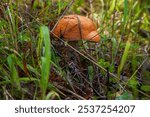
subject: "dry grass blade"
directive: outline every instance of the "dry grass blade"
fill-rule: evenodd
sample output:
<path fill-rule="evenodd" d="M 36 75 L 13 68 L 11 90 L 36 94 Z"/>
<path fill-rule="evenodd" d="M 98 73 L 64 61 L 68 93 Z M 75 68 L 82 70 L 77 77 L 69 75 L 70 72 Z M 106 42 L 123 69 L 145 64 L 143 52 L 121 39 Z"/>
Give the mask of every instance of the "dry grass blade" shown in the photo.
<path fill-rule="evenodd" d="M 76 93 L 75 93 L 68 89 L 64 87 L 59 85 L 56 83 L 54 83 L 55 86 L 60 89 L 69 93 L 71 93 L 71 94 L 79 99 L 86 100 L 86 99 L 82 97 Z"/>

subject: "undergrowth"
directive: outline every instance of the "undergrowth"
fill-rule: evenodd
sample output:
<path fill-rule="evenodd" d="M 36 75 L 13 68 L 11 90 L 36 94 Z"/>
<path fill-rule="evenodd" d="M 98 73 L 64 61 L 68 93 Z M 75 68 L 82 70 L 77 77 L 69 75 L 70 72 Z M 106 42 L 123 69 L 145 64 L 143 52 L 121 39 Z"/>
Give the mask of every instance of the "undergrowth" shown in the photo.
<path fill-rule="evenodd" d="M 48 1 L 40 0 L 1 0 L 0 3 L 0 77 L 0 99 L 114 99 L 150 99 L 150 19 L 150 4 L 149 0 L 94 0 L 90 2 L 92 0 L 46 0 Z M 95 43 L 83 41 L 78 41 L 78 49 L 73 46 L 69 42 L 65 42 L 62 38 L 56 38 L 51 35 L 51 31 L 57 23 L 60 17 L 68 14 L 76 14 L 83 15 L 92 19 L 95 23 L 101 39 L 100 43 Z"/>

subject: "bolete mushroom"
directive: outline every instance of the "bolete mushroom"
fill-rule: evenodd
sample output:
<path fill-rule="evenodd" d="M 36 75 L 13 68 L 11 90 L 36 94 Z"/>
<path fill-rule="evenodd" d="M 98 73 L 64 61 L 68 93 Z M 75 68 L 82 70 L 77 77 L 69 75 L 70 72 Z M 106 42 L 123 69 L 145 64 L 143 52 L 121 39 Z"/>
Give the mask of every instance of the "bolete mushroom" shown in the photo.
<path fill-rule="evenodd" d="M 62 17 L 57 24 L 57 25 L 52 31 L 52 33 L 59 37 L 60 37 L 67 41 L 72 41 L 85 40 L 93 42 L 98 42 L 100 41 L 100 37 L 97 31 L 96 26 L 92 20 L 86 17 L 79 15 L 66 15 Z"/>
<path fill-rule="evenodd" d="M 77 46 L 77 41 L 82 40 L 90 41 L 92 42 L 96 42 L 96 43 L 100 41 L 100 37 L 98 32 L 97 31 L 96 26 L 92 20 L 86 17 L 79 15 L 65 15 L 59 20 L 57 24 L 52 31 L 51 31 L 53 35 L 69 42 L 69 45 L 76 48 L 76 49 L 80 46 Z M 60 56 L 65 59 L 61 59 L 61 61 L 65 60 L 65 63 L 68 63 L 69 68 L 72 68 L 70 69 L 75 71 L 71 72 L 72 73 L 79 74 L 75 72 L 77 71 L 81 71 L 86 70 L 83 68 L 87 66 L 82 66 L 81 59 L 80 60 L 80 55 L 75 51 L 71 48 L 70 50 L 70 46 L 64 46 L 60 44 L 59 48 L 58 46 L 58 51 L 61 53 Z M 78 74 L 77 76 L 81 78 L 80 74 L 79 76 Z M 67 48 L 67 52 L 66 50 Z M 76 76 L 75 74 L 74 76 Z M 64 48 L 66 49 L 63 49 Z"/>

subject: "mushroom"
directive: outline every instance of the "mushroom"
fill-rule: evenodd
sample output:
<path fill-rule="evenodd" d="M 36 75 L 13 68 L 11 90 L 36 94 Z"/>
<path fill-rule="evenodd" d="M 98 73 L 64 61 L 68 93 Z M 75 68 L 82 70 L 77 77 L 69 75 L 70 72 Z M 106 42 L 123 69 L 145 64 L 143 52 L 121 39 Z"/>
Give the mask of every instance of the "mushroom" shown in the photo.
<path fill-rule="evenodd" d="M 86 17 L 79 15 L 66 15 L 62 17 L 59 21 L 57 25 L 52 31 L 52 33 L 59 37 L 61 37 L 65 40 L 68 41 L 72 41 L 85 40 L 93 42 L 98 42 L 100 41 L 100 37 L 97 31 L 96 26 L 92 20 Z"/>
<path fill-rule="evenodd" d="M 57 49 L 59 54 L 60 57 L 61 55 L 60 64 L 60 65 L 63 69 L 66 68 L 69 70 L 69 76 L 71 76 L 73 78 L 78 78 L 79 81 L 83 83 L 84 83 L 85 78 L 89 76 L 87 75 L 88 65 L 86 61 L 82 59 L 81 58 L 80 54 L 72 48 L 73 47 L 77 49 L 79 46 L 77 45 L 77 41 L 83 40 L 92 42 L 96 42 L 96 43 L 100 41 L 100 37 L 98 32 L 97 31 L 96 26 L 92 20 L 86 17 L 79 15 L 66 15 L 61 18 L 51 32 L 54 37 L 58 38 L 58 37 L 66 41 L 68 41 L 69 44 L 67 46 L 63 46 L 66 44 L 59 44 L 60 41 L 57 42 L 59 43 L 54 43 L 54 45 Z M 68 75 L 68 70 L 67 73 Z M 77 81 L 76 79 L 75 81 Z"/>
<path fill-rule="evenodd" d="M 98 32 L 97 31 L 96 26 L 92 20 L 86 17 L 79 15 L 65 15 L 59 20 L 55 28 L 51 31 L 53 35 L 62 39 L 66 41 L 68 41 L 69 45 L 70 45 L 76 48 L 76 49 L 80 46 L 77 46 L 77 41 L 82 40 L 84 40 L 92 42 L 96 42 L 96 43 L 100 41 L 100 37 Z M 58 47 L 58 52 L 59 50 L 60 54 L 64 59 L 65 63 L 68 63 L 69 67 L 75 71 L 73 73 L 76 71 L 80 71 L 84 70 L 84 69 L 81 62 L 80 55 L 73 50 L 67 47 L 68 46 L 64 47 L 63 45 Z M 81 77 L 80 74 L 79 77 Z M 64 48 L 66 49 L 63 49 Z"/>

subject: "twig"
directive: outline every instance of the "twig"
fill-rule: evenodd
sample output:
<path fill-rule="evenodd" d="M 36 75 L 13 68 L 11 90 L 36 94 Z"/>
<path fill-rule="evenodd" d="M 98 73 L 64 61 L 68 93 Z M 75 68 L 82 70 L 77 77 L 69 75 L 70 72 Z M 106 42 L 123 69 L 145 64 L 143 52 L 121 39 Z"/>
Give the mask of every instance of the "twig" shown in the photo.
<path fill-rule="evenodd" d="M 78 21 L 78 25 L 80 33 L 80 38 L 83 39 L 82 36 L 82 31 L 81 22 L 78 16 L 76 17 Z"/>
<path fill-rule="evenodd" d="M 5 87 L 2 87 L 4 91 L 4 94 L 6 98 L 6 100 L 9 100 L 9 96 L 11 100 L 15 100 L 14 99 L 10 93 L 9 93 Z"/>
<path fill-rule="evenodd" d="M 65 14 L 70 7 L 74 2 L 74 0 L 72 0 L 66 8 L 58 20 L 57 23 L 56 23 L 51 31 L 52 32 L 56 27 L 61 19 Z"/>
<path fill-rule="evenodd" d="M 61 86 L 56 83 L 53 84 L 60 89 L 72 94 L 79 99 L 85 100 L 87 100 L 76 93 L 72 92 L 71 90 L 67 89 L 66 88 Z"/>
<path fill-rule="evenodd" d="M 93 0 L 89 0 L 90 7 L 90 11 L 92 16 L 92 21 L 93 19 L 93 3 L 92 5 Z"/>

